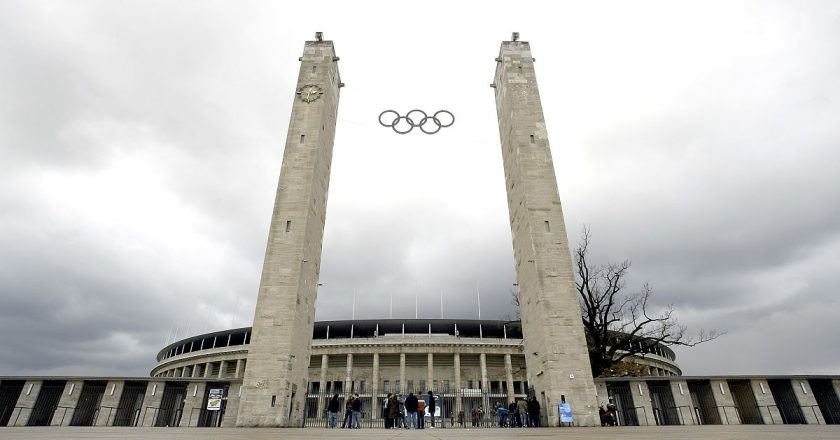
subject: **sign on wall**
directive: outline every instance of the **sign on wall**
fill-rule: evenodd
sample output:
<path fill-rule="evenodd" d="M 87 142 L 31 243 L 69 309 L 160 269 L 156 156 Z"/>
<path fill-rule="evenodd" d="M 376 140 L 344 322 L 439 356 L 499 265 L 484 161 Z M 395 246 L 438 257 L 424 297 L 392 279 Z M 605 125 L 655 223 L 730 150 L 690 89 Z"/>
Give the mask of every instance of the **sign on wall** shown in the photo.
<path fill-rule="evenodd" d="M 208 397 L 207 410 L 216 411 L 221 410 L 221 405 L 222 403 L 224 390 L 220 388 L 211 388 Z"/>

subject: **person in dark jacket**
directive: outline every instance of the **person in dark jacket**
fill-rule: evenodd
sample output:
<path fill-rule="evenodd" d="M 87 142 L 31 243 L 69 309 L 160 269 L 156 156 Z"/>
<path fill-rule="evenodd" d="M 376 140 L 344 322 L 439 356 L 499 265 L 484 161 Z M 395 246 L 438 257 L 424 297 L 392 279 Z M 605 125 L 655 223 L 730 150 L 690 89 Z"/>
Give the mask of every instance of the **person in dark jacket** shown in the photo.
<path fill-rule="evenodd" d="M 541 407 L 535 396 L 532 396 L 528 403 L 528 412 L 531 422 L 531 427 L 540 427 L 540 415 Z"/>
<path fill-rule="evenodd" d="M 339 395 L 336 393 L 328 403 L 329 423 L 329 428 L 336 428 L 337 423 L 337 419 L 340 408 Z"/>
<path fill-rule="evenodd" d="M 356 429 L 361 429 L 361 420 L 362 402 L 358 393 L 354 397 L 352 405 L 352 419 L 351 428 Z"/>
<path fill-rule="evenodd" d="M 388 403 L 388 416 L 391 420 L 391 427 L 397 427 L 396 422 L 399 418 L 401 414 L 400 409 L 400 405 L 396 395 L 390 395 Z"/>
<path fill-rule="evenodd" d="M 405 407 L 407 415 L 407 426 L 411 427 L 416 429 L 418 427 L 417 423 L 417 419 L 418 399 L 413 393 L 409 393 L 409 395 L 405 400 Z"/>
<path fill-rule="evenodd" d="M 385 428 L 389 429 L 393 427 L 393 420 L 390 415 L 391 401 L 392 393 L 388 393 L 385 400 L 383 404 L 383 412 L 382 416 L 384 420 Z"/>
<path fill-rule="evenodd" d="M 427 410 L 430 415 L 431 428 L 435 428 L 435 418 L 436 404 L 436 400 L 432 392 L 433 391 L 428 391 L 428 397 L 429 395 L 428 401 Z"/>
<path fill-rule="evenodd" d="M 345 402 L 345 413 L 342 428 L 352 427 L 352 411 L 353 397 L 351 393 L 347 398 Z"/>
<path fill-rule="evenodd" d="M 517 425 L 519 416 L 518 413 L 518 408 L 514 402 L 510 402 L 508 405 L 508 421 L 509 427 L 515 428 Z"/>

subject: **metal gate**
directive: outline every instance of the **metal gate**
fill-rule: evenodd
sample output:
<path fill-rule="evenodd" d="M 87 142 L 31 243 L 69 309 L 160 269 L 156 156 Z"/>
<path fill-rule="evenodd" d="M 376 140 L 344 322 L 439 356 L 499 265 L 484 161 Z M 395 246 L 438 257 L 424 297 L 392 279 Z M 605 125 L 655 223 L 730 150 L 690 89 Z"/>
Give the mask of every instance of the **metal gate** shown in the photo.
<path fill-rule="evenodd" d="M 772 394 L 775 400 L 785 424 L 805 424 L 806 422 L 798 401 L 793 391 L 791 381 L 786 379 L 773 379 L 768 381 Z"/>
<path fill-rule="evenodd" d="M 101 401 L 105 391 L 106 385 L 106 381 L 86 381 L 83 385 L 77 404 L 70 422 L 70 426 L 92 426 L 98 414 Z"/>
<path fill-rule="evenodd" d="M 139 422 L 145 393 L 147 386 L 147 382 L 125 382 L 113 423 L 113 426 L 137 426 Z"/>
<path fill-rule="evenodd" d="M 670 382 L 666 381 L 648 381 L 649 392 L 655 420 L 657 425 L 678 425 L 680 422 L 670 386 Z"/>
<path fill-rule="evenodd" d="M 183 411 L 184 401 L 186 394 L 186 383 L 179 383 L 167 382 L 163 394 L 159 408 L 157 408 L 157 414 L 154 426 L 159 427 L 175 427 L 179 426 Z"/>
<path fill-rule="evenodd" d="M 66 381 L 44 381 L 42 385 L 34 406 L 27 422 L 27 426 L 49 426 L 56 410 L 62 393 L 66 385 Z"/>
<path fill-rule="evenodd" d="M 0 426 L 7 426 L 14 411 L 17 402 L 25 384 L 25 381 L 21 380 L 3 380 L 0 384 Z"/>
<path fill-rule="evenodd" d="M 637 409 L 634 405 L 632 394 L 628 382 L 608 382 L 607 387 L 608 395 L 612 403 L 616 406 L 617 416 L 617 421 L 619 425 L 634 426 L 638 426 L 639 424 Z"/>
<path fill-rule="evenodd" d="M 755 397 L 750 380 L 729 380 L 728 384 L 735 404 L 738 409 L 742 424 L 765 424 Z"/>
<path fill-rule="evenodd" d="M 715 401 L 712 390 L 710 381 L 705 380 L 701 381 L 692 381 L 688 382 L 688 386 L 693 406 L 692 410 L 692 414 L 696 419 L 697 424 L 707 425 L 708 424 L 721 424 L 720 416 Z"/>
<path fill-rule="evenodd" d="M 826 424 L 840 424 L 840 401 L 834 389 L 833 384 L 831 379 L 809 379 L 808 381 L 813 392 L 818 405 Z"/>
<path fill-rule="evenodd" d="M 198 418 L 196 427 L 220 427 L 225 414 L 226 409 L 227 397 L 229 392 L 230 384 L 228 383 L 207 383 L 204 394 L 202 405 L 198 410 L 199 410 Z M 220 408 L 219 410 L 208 410 L 208 403 L 210 392 L 215 389 L 221 389 L 223 397 Z M 190 414 L 190 423 L 192 419 L 192 414 Z"/>

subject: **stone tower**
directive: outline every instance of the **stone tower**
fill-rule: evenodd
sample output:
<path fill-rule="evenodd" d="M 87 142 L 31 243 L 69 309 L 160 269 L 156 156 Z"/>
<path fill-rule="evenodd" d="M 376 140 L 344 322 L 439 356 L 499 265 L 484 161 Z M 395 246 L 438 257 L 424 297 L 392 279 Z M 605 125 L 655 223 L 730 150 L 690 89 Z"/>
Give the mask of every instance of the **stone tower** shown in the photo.
<path fill-rule="evenodd" d="M 301 426 L 306 388 L 325 220 L 325 216 L 340 87 L 341 83 L 334 47 L 332 41 L 323 41 L 319 32 L 314 40 L 305 43 L 292 110 L 263 267 L 237 418 L 237 426 L 269 426 L 290 427 Z"/>
<path fill-rule="evenodd" d="M 596 425 L 598 416 L 596 395 L 578 301 L 570 251 L 535 73 L 534 64 L 528 42 L 518 41 L 515 33 L 513 40 L 501 43 L 494 80 L 497 113 L 504 166 L 516 270 L 520 299 L 521 316 L 528 383 L 534 390 L 548 419 L 557 421 L 557 405 L 563 399 L 570 404 L 577 424 L 588 426 Z"/>

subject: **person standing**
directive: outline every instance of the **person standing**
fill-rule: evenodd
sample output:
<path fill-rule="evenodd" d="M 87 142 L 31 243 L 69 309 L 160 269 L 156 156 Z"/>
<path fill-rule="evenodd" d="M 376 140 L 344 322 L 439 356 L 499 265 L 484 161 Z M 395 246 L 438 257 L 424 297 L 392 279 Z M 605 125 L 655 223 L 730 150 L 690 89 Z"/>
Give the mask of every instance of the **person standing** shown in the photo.
<path fill-rule="evenodd" d="M 356 429 L 361 429 L 361 420 L 362 402 L 358 393 L 354 397 L 352 405 L 352 421 L 351 428 Z"/>
<path fill-rule="evenodd" d="M 339 395 L 336 393 L 328 403 L 329 423 L 329 428 L 336 428 L 337 424 L 337 419 L 340 408 Z"/>
<path fill-rule="evenodd" d="M 528 402 L 524 399 L 518 399 L 516 405 L 517 403 L 517 408 L 519 413 L 520 421 L 520 427 L 528 427 Z"/>
<path fill-rule="evenodd" d="M 400 428 L 407 428 L 406 423 L 405 399 L 405 397 L 401 392 L 398 398 L 399 410 L 399 414 L 397 422 L 397 426 Z"/>
<path fill-rule="evenodd" d="M 351 427 L 352 421 L 352 411 L 353 397 L 351 393 L 347 398 L 345 402 L 345 410 L 344 419 L 342 425 L 342 429 L 346 428 Z"/>
<path fill-rule="evenodd" d="M 407 415 L 407 426 L 411 428 L 417 428 L 417 413 L 418 403 L 417 398 L 411 391 L 408 396 L 405 400 L 404 404 Z"/>
<path fill-rule="evenodd" d="M 400 405 L 398 399 L 396 395 L 389 394 L 388 407 L 388 416 L 390 420 L 390 426 L 393 428 L 397 428 L 400 426 L 397 425 L 400 415 Z"/>
<path fill-rule="evenodd" d="M 385 428 L 389 429 L 393 427 L 393 420 L 390 415 L 391 401 L 392 393 L 388 393 L 386 397 L 383 402 L 383 412 L 382 416 L 384 420 Z"/>
<path fill-rule="evenodd" d="M 513 401 L 508 404 L 507 410 L 508 408 L 509 427 L 515 428 L 519 422 L 518 408 L 515 402 Z"/>
<path fill-rule="evenodd" d="M 432 392 L 433 391 L 428 391 L 428 406 L 427 406 L 430 416 L 430 421 L 431 429 L 435 427 L 436 400 Z"/>
<path fill-rule="evenodd" d="M 426 402 L 418 392 L 418 402 L 417 421 L 417 425 L 418 429 L 424 429 Z"/>
<path fill-rule="evenodd" d="M 531 427 L 540 427 L 540 415 L 541 407 L 535 396 L 532 396 L 528 403 L 528 412 L 531 422 Z"/>

